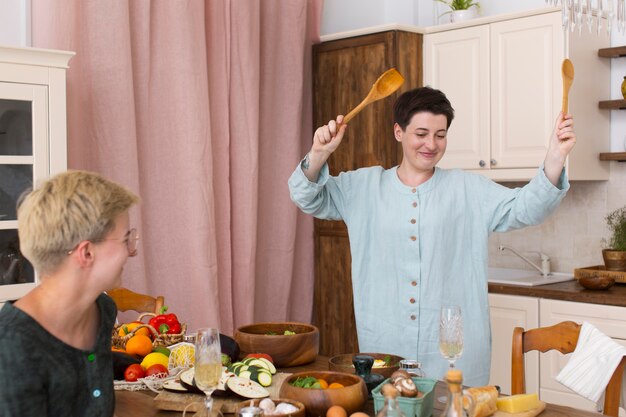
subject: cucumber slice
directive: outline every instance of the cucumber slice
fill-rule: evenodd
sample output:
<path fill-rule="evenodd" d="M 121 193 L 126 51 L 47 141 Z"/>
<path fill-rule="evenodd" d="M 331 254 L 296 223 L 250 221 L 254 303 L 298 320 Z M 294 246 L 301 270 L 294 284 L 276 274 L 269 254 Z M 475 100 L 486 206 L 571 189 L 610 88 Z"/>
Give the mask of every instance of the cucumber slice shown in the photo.
<path fill-rule="evenodd" d="M 248 362 L 248 365 L 253 366 L 257 366 L 257 367 L 270 370 L 270 369 L 267 365 L 267 363 L 259 359 L 255 358 L 252 359 L 252 360 Z"/>
<path fill-rule="evenodd" d="M 263 398 L 269 396 L 269 392 L 262 386 L 258 383 L 244 378 L 234 376 L 229 378 L 227 382 L 227 387 L 234 393 L 242 397 L 247 398 Z"/>
<path fill-rule="evenodd" d="M 272 383 L 272 376 L 270 372 L 266 372 L 260 371 L 257 375 L 257 381 L 261 386 L 266 387 L 270 386 Z"/>
<path fill-rule="evenodd" d="M 252 372 L 248 370 L 241 370 L 237 375 L 238 377 L 248 379 L 252 379 L 251 376 L 252 376 Z"/>
<path fill-rule="evenodd" d="M 277 371 L 276 368 L 272 362 L 265 358 L 260 358 L 258 359 L 262 361 L 267 365 L 267 369 L 269 369 L 271 373 L 272 374 L 276 374 Z"/>

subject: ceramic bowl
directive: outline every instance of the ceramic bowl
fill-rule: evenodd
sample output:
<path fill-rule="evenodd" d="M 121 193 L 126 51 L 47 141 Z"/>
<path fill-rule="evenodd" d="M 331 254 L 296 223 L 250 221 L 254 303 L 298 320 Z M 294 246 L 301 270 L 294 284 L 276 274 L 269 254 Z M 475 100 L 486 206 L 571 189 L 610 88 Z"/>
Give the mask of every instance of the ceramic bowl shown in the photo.
<path fill-rule="evenodd" d="M 363 379 L 356 375 L 341 372 L 325 371 L 308 371 L 293 374 L 284 381 L 280 389 L 279 397 L 293 399 L 304 404 L 307 416 L 312 417 L 325 416 L 327 411 L 331 406 L 338 405 L 342 406 L 346 411 L 348 415 L 363 409 L 368 397 L 367 389 Z M 330 389 L 319 389 L 294 387 L 291 383 L 300 377 L 304 377 L 311 376 L 319 379 L 323 379 L 330 384 L 334 382 L 341 383 L 345 387 Z"/>
<path fill-rule="evenodd" d="M 587 276 L 581 277 L 578 281 L 580 285 L 587 289 L 594 290 L 602 290 L 607 289 L 614 285 L 615 281 L 614 278 L 605 276 Z"/>
<path fill-rule="evenodd" d="M 381 353 L 356 353 L 352 354 L 343 354 L 335 356 L 329 359 L 329 370 L 348 373 L 355 373 L 355 369 L 352 362 L 355 355 L 365 355 L 373 357 L 376 360 L 382 360 L 387 362 L 391 365 L 382 367 L 372 367 L 371 372 L 382 375 L 386 378 L 389 378 L 395 371 L 399 369 L 399 361 L 405 358 L 396 355 Z"/>
<path fill-rule="evenodd" d="M 287 416 L 281 414 L 280 417 L 305 417 L 305 407 L 303 403 L 290 399 L 282 398 L 271 400 L 277 405 L 281 403 L 288 403 L 294 405 L 298 410 L 297 412 L 291 413 Z M 258 407 L 260 403 L 263 399 L 253 399 L 240 402 L 237 407 L 237 415 L 239 415 L 239 410 L 242 408 L 252 406 Z M 271 414 L 264 414 L 265 417 L 274 416 Z M 277 417 L 280 415 L 276 415 Z"/>
<path fill-rule="evenodd" d="M 239 345 L 242 357 L 250 353 L 265 353 L 271 356 L 276 367 L 286 367 L 302 365 L 314 361 L 319 351 L 319 332 L 318 328 L 310 324 L 294 322 L 265 322 L 246 325 L 238 328 L 235 332 L 234 338 Z M 283 334 L 286 330 L 296 333 L 287 335 Z"/>

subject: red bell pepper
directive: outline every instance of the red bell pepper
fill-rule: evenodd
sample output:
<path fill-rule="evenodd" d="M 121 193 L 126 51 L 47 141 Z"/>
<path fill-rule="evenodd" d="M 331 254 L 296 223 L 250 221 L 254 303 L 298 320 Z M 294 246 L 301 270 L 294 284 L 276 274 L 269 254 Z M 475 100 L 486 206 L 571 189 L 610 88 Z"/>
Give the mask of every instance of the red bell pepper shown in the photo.
<path fill-rule="evenodd" d="M 160 314 L 154 317 L 150 320 L 148 324 L 155 328 L 159 334 L 178 334 L 182 331 L 181 325 L 176 315 L 172 313 L 164 314 L 167 310 L 166 305 L 160 309 Z"/>

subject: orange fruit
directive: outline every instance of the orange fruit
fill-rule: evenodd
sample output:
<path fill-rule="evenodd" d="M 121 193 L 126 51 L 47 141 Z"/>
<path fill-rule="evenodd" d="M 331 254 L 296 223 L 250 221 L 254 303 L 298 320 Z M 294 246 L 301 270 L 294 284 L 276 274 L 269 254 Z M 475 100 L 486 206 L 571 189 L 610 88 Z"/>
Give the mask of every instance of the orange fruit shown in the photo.
<path fill-rule="evenodd" d="M 328 385 L 329 390 L 330 389 L 343 388 L 344 386 L 343 384 L 336 382 L 334 382 Z"/>
<path fill-rule="evenodd" d="M 129 339 L 126 343 L 126 353 L 133 355 L 145 356 L 152 352 L 152 343 L 151 339 L 147 336 L 139 334 L 139 335 L 136 334 Z"/>
<path fill-rule="evenodd" d="M 122 337 L 127 335 L 140 326 L 144 324 L 140 322 L 130 322 L 132 323 L 127 323 L 120 326 L 118 332 L 118 336 Z M 143 327 L 139 329 L 133 334 L 142 334 L 149 337 L 151 336 L 150 331 L 147 327 Z"/>
<path fill-rule="evenodd" d="M 329 386 L 328 382 L 326 380 L 319 378 L 318 381 L 319 384 L 321 389 L 327 389 Z"/>

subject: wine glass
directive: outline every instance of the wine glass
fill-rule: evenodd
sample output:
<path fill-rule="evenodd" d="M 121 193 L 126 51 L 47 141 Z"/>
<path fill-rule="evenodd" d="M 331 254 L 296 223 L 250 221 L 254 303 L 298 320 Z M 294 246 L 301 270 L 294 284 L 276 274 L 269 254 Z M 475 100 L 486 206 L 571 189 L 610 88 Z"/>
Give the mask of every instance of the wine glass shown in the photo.
<path fill-rule="evenodd" d="M 442 306 L 440 314 L 439 350 L 442 355 L 449 363 L 450 368 L 454 368 L 454 363 L 461 355 L 463 351 L 463 332 L 461 308 L 458 306 Z M 439 401 L 445 403 L 448 398 L 440 396 Z"/>
<path fill-rule="evenodd" d="M 196 334 L 195 347 L 195 352 L 194 377 L 196 386 L 206 394 L 205 405 L 207 412 L 207 416 L 211 415 L 213 401 L 211 395 L 213 391 L 217 388 L 219 380 L 222 374 L 221 349 L 218 329 L 212 328 L 204 328 L 198 330 Z"/>

